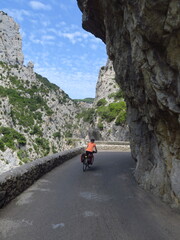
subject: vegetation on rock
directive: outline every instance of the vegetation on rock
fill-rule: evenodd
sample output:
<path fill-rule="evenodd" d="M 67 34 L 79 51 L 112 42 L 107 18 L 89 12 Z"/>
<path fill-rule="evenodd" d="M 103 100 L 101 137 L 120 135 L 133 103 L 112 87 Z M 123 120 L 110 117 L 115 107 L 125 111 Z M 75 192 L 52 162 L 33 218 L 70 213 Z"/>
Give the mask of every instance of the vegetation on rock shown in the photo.
<path fill-rule="evenodd" d="M 86 98 L 84 99 L 74 99 L 75 102 L 80 102 L 93 103 L 94 102 L 94 98 Z"/>
<path fill-rule="evenodd" d="M 100 117 L 108 122 L 110 122 L 116 119 L 116 124 L 119 125 L 125 123 L 126 117 L 126 105 L 124 101 L 119 101 L 121 102 L 110 103 L 109 105 L 105 106 L 100 106 L 97 108 L 97 112 Z"/>
<path fill-rule="evenodd" d="M 7 147 L 10 148 L 14 150 L 18 147 L 26 145 L 26 139 L 23 135 L 12 128 L 6 127 L 1 126 L 0 129 L 0 150 L 4 152 Z"/>

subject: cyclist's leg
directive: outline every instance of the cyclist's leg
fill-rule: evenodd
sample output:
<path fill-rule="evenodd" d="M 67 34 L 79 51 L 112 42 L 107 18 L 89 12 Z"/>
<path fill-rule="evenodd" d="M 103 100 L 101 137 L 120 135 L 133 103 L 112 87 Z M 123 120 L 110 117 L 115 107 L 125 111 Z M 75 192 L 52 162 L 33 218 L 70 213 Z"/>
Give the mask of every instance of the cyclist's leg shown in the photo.
<path fill-rule="evenodd" d="M 82 154 L 81 155 L 81 162 L 85 162 L 84 161 L 86 154 L 84 153 Z"/>
<path fill-rule="evenodd" d="M 86 161 L 86 159 L 83 163 L 83 171 L 86 171 L 87 166 Z"/>
<path fill-rule="evenodd" d="M 93 160 L 93 154 L 92 151 L 89 155 L 89 161 L 92 166 Z"/>
<path fill-rule="evenodd" d="M 91 166 L 93 164 L 94 160 L 94 155 L 92 154 L 91 162 Z"/>
<path fill-rule="evenodd" d="M 91 152 L 87 151 L 86 150 L 86 155 L 89 163 L 90 160 L 90 156 Z"/>

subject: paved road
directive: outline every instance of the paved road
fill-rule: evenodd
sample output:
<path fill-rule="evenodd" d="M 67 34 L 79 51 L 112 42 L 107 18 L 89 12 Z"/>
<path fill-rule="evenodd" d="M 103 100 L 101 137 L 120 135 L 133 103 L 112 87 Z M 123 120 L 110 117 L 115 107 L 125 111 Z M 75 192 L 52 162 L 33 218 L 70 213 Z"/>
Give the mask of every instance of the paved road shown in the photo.
<path fill-rule="evenodd" d="M 38 181 L 31 187 L 8 205 L 0 211 L 0 240 L 180 240 L 180 215 L 147 192 L 138 187 L 132 176 L 132 172 L 134 167 L 134 163 L 130 156 L 130 153 L 110 152 L 102 152 L 95 155 L 95 164 L 90 170 L 84 173 L 78 156 L 50 172 Z"/>

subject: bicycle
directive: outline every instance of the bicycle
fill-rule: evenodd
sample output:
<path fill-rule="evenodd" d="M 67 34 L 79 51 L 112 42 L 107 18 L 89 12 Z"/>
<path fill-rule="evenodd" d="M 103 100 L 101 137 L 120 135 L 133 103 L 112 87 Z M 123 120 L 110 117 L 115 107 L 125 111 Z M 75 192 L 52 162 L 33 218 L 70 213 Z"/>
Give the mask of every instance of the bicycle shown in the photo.
<path fill-rule="evenodd" d="M 83 164 L 83 169 L 84 173 L 89 167 L 90 169 L 90 165 L 93 165 L 94 160 L 94 156 L 93 153 L 95 153 L 94 151 L 92 154 L 88 154 L 88 155 L 85 153 L 84 152 L 81 156 L 81 161 Z"/>

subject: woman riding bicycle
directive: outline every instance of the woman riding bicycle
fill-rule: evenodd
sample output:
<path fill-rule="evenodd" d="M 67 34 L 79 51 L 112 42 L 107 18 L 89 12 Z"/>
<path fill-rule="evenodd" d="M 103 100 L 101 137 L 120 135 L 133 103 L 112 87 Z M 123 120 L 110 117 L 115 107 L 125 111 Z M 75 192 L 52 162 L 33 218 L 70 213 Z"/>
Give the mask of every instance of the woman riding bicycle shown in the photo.
<path fill-rule="evenodd" d="M 97 148 L 95 142 L 94 144 L 95 140 L 94 139 L 90 139 L 92 140 L 87 144 L 86 153 L 87 156 L 90 156 L 91 161 L 92 160 L 93 154 L 93 152 L 96 152 L 97 154 Z"/>

